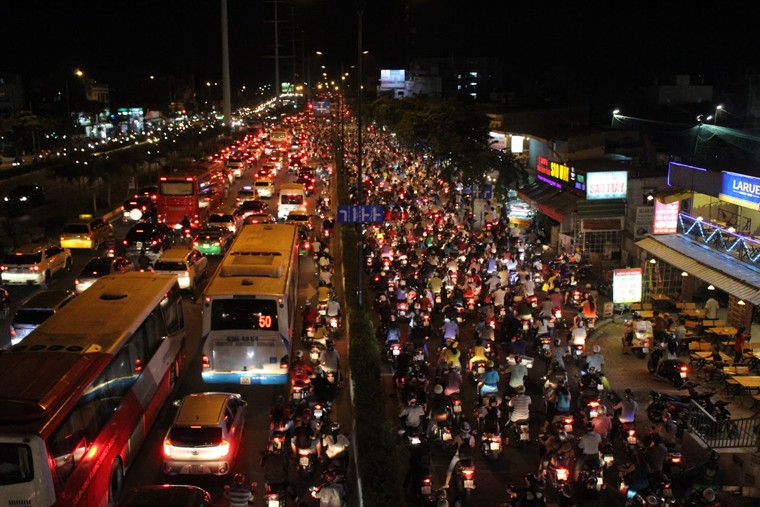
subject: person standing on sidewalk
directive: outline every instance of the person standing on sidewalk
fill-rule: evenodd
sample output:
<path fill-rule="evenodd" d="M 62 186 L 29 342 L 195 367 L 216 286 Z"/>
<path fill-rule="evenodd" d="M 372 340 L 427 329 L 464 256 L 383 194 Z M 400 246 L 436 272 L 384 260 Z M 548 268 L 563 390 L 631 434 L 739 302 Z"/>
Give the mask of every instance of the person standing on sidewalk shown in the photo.
<path fill-rule="evenodd" d="M 734 363 L 738 363 L 742 362 L 744 350 L 747 344 L 747 337 L 745 332 L 746 328 L 741 326 L 737 331 L 734 341 L 734 350 L 735 354 L 734 359 Z"/>

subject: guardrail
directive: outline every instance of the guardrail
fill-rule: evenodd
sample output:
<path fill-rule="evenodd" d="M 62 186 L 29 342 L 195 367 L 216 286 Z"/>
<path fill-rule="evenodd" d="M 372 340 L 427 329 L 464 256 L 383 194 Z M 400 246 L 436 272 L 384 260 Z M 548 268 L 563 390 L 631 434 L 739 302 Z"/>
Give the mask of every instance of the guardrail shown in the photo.
<path fill-rule="evenodd" d="M 760 448 L 760 418 L 755 417 L 742 419 L 717 420 L 701 406 L 692 400 L 690 404 L 687 422 L 688 428 L 709 447 L 714 449 L 721 448 L 738 448 L 743 447 Z"/>

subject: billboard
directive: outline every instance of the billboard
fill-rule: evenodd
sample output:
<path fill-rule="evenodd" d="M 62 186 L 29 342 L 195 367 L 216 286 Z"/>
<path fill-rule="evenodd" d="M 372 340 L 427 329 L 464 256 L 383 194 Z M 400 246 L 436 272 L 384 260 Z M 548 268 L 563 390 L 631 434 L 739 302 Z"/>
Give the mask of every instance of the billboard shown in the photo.
<path fill-rule="evenodd" d="M 652 231 L 654 216 L 654 206 L 638 206 L 636 209 L 636 214 L 634 228 L 634 239 L 637 240 L 644 237 Z"/>
<path fill-rule="evenodd" d="M 613 273 L 613 303 L 618 304 L 623 304 L 636 303 L 641 301 L 642 291 L 642 268 L 628 268 L 624 269 L 616 269 Z"/>
<path fill-rule="evenodd" d="M 609 172 L 591 172 L 586 174 L 586 200 L 616 199 L 624 199 L 627 195 L 627 182 L 628 180 L 627 171 L 611 171 Z"/>
<path fill-rule="evenodd" d="M 724 171 L 721 173 L 721 189 L 719 196 L 721 199 L 737 205 L 754 209 L 760 209 L 760 178 Z"/>
<path fill-rule="evenodd" d="M 384 89 L 404 89 L 405 85 L 405 69 L 395 69 L 391 70 L 385 69 L 380 70 L 380 87 Z"/>
<path fill-rule="evenodd" d="M 672 203 L 664 204 L 655 199 L 654 214 L 653 234 L 673 234 L 677 232 L 678 221 L 680 209 L 680 201 L 676 201 Z"/>

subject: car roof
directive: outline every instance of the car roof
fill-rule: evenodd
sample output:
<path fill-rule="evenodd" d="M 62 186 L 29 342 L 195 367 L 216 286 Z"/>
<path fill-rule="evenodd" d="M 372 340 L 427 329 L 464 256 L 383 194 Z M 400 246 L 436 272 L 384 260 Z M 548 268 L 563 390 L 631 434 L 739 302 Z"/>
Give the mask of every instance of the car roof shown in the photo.
<path fill-rule="evenodd" d="M 54 246 L 50 243 L 35 243 L 33 244 L 23 245 L 16 250 L 15 253 L 23 253 L 21 254 L 36 253 L 44 250 L 49 247 Z"/>
<path fill-rule="evenodd" d="M 188 248 L 183 246 L 176 246 L 168 249 L 163 252 L 159 257 L 158 261 L 177 261 L 184 260 L 193 249 Z"/>
<path fill-rule="evenodd" d="M 229 398 L 239 396 L 232 393 L 211 392 L 190 394 L 184 397 L 174 423 L 176 425 L 188 426 L 193 425 L 215 425 L 219 423 L 223 414 L 223 409 L 226 402 Z"/>
<path fill-rule="evenodd" d="M 33 295 L 21 304 L 20 308 L 52 308 L 57 306 L 61 303 L 75 296 L 77 294 L 73 291 L 58 289 L 50 289 L 41 291 Z"/>

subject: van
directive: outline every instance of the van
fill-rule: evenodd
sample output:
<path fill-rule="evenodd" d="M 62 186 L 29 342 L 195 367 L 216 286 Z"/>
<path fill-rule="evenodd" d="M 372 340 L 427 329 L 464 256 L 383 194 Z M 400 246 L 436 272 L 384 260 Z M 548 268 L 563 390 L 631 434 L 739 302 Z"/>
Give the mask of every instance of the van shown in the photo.
<path fill-rule="evenodd" d="M 197 281 L 201 279 L 206 273 L 208 262 L 207 256 L 194 248 L 178 247 L 173 247 L 163 252 L 152 268 L 155 272 L 169 274 L 174 274 L 178 276 L 178 282 L 180 289 L 187 289 L 194 292 Z"/>
<path fill-rule="evenodd" d="M 187 394 L 178 404 L 179 409 L 163 443 L 163 469 L 166 474 L 223 475 L 230 473 L 235 457 L 243 441 L 243 430 L 245 419 L 246 403 L 240 394 L 219 392 Z"/>
<path fill-rule="evenodd" d="M 280 221 L 286 219 L 290 212 L 296 210 L 302 210 L 306 211 L 306 190 L 303 184 L 295 183 L 283 183 L 280 187 L 278 198 L 278 204 L 277 217 Z"/>
<path fill-rule="evenodd" d="M 71 301 L 77 295 L 76 292 L 65 290 L 44 290 L 35 294 L 29 298 L 17 309 L 10 326 L 11 346 L 16 345 L 42 323 Z"/>

